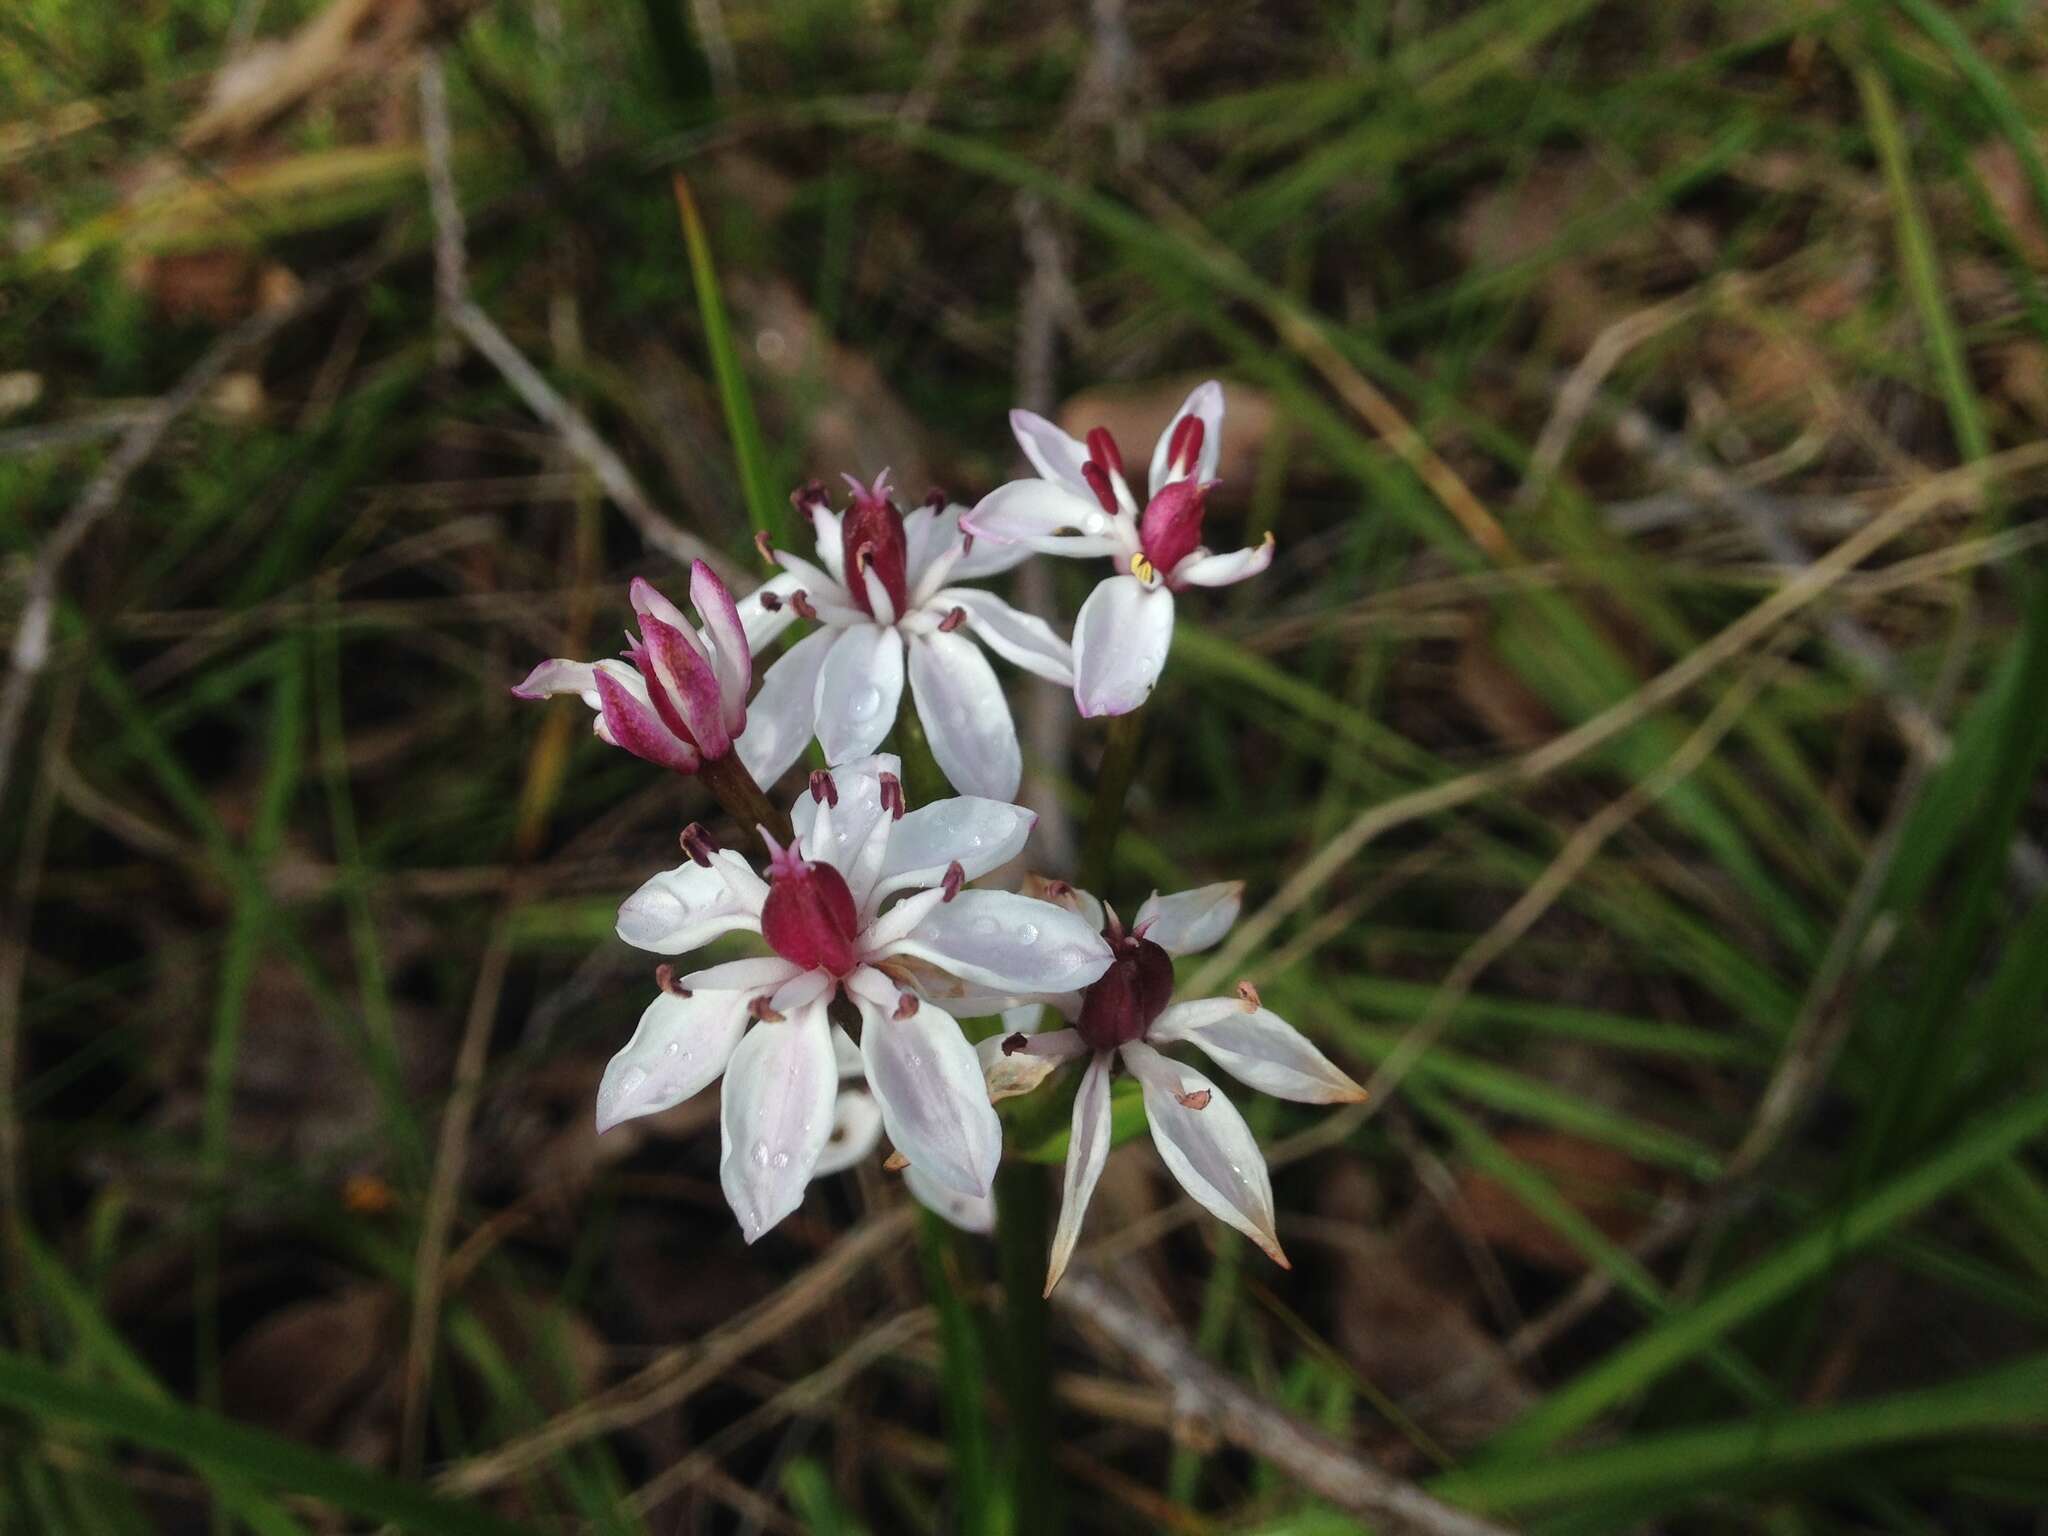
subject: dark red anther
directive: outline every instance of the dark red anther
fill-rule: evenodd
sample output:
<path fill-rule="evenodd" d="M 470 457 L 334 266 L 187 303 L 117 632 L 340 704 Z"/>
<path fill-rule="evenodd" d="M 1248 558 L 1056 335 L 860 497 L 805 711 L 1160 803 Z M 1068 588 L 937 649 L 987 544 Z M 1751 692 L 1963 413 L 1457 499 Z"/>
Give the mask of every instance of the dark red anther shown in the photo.
<path fill-rule="evenodd" d="M 783 601 L 779 595 L 771 591 L 764 591 L 758 594 L 761 607 L 765 610 L 771 612 L 777 612 L 784 606 Z"/>
<path fill-rule="evenodd" d="M 949 503 L 949 498 L 947 494 L 942 488 L 934 487 L 928 493 L 923 504 L 927 509 L 935 513 L 944 511 Z"/>
<path fill-rule="evenodd" d="M 918 1012 L 920 1005 L 919 999 L 913 993 L 901 992 L 893 1013 L 893 1018 L 898 1021 L 906 1020 L 912 1017 Z"/>
<path fill-rule="evenodd" d="M 763 529 L 756 533 L 754 543 L 763 561 L 771 565 L 776 564 L 774 547 L 770 536 L 767 530 Z"/>
<path fill-rule="evenodd" d="M 695 863 L 702 867 L 710 867 L 711 855 L 720 851 L 720 845 L 699 823 L 691 822 L 683 831 L 680 838 L 681 850 Z"/>
<path fill-rule="evenodd" d="M 941 904 L 947 904 L 954 900 L 961 890 L 965 878 L 963 865 L 957 859 L 949 863 L 943 875 Z"/>
<path fill-rule="evenodd" d="M 1092 460 L 1081 466 L 1082 476 L 1104 510 L 1113 514 L 1118 510 L 1117 499 L 1108 477 L 1101 467 Z"/>
<path fill-rule="evenodd" d="M 824 803 L 836 808 L 839 798 L 835 782 L 830 771 L 823 769 L 813 770 L 809 778 L 809 791 L 815 803 Z"/>
<path fill-rule="evenodd" d="M 960 558 L 964 559 L 971 551 L 975 542 L 974 535 L 970 532 L 962 532 L 961 537 Z"/>
<path fill-rule="evenodd" d="M 821 481 L 814 479 L 792 491 L 790 498 L 792 505 L 798 510 L 808 513 L 815 508 L 828 505 L 829 498 L 826 488 Z"/>
<path fill-rule="evenodd" d="M 762 907 L 760 932 L 777 954 L 806 969 L 822 969 L 835 976 L 843 976 L 857 964 L 858 913 L 845 879 L 832 864 L 804 859 L 796 843 L 781 849 L 771 843 L 770 886 Z"/>
<path fill-rule="evenodd" d="M 1255 986 L 1248 980 L 1240 980 L 1237 984 L 1236 991 L 1246 1012 L 1258 1012 L 1262 1005 L 1260 994 Z"/>
<path fill-rule="evenodd" d="M 895 774 L 884 771 L 879 776 L 879 798 L 882 809 L 891 815 L 892 819 L 901 820 L 906 810 L 901 781 Z"/>
<path fill-rule="evenodd" d="M 964 607 L 954 606 L 936 628 L 942 633 L 952 633 L 965 623 L 967 616 Z"/>
<path fill-rule="evenodd" d="M 1106 428 L 1096 427 L 1087 432 L 1086 441 L 1090 461 L 1101 466 L 1105 470 L 1118 475 L 1125 474 L 1124 463 L 1118 446 L 1113 436 Z"/>
<path fill-rule="evenodd" d="M 1029 1050 L 1030 1038 L 1021 1031 L 1007 1037 L 1002 1041 L 1001 1050 L 1006 1057 Z"/>
<path fill-rule="evenodd" d="M 1212 1091 L 1208 1089 L 1201 1089 L 1191 1093 L 1176 1092 L 1175 1097 L 1181 1107 L 1194 1111 L 1205 1109 L 1211 1101 Z"/>
<path fill-rule="evenodd" d="M 1206 430 L 1203 420 L 1191 412 L 1176 424 L 1169 442 L 1168 461 L 1170 474 L 1184 476 L 1193 474 L 1203 445 Z"/>
<path fill-rule="evenodd" d="M 655 976 L 659 990 L 682 999 L 689 999 L 693 994 L 689 989 L 682 986 L 672 966 L 665 963 L 656 967 Z"/>
<path fill-rule="evenodd" d="M 818 614 L 805 589 L 798 589 L 789 597 L 789 603 L 799 616 L 815 622 L 818 618 Z"/>
<path fill-rule="evenodd" d="M 762 994 L 753 998 L 749 1005 L 749 1012 L 755 1020 L 768 1023 L 783 1022 L 786 1016 L 772 1007 L 770 995 Z"/>

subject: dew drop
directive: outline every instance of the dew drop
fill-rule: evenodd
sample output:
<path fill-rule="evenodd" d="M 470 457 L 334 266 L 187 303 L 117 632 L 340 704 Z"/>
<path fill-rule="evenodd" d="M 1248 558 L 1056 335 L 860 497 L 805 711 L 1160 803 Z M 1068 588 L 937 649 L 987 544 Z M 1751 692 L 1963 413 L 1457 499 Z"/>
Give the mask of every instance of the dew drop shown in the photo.
<path fill-rule="evenodd" d="M 680 1050 L 680 1044 L 676 1041 L 670 1041 L 665 1048 L 665 1054 L 670 1057 L 676 1057 Z"/>
<path fill-rule="evenodd" d="M 642 1068 L 633 1067 L 626 1070 L 619 1079 L 616 1092 L 618 1097 L 624 1098 L 633 1094 L 646 1082 L 647 1074 Z"/>
<path fill-rule="evenodd" d="M 756 1166 L 765 1167 L 769 1165 L 769 1150 L 765 1140 L 755 1143 L 750 1155 Z"/>
<path fill-rule="evenodd" d="M 1017 931 L 1017 939 L 1020 945 L 1027 947 L 1034 945 L 1039 936 L 1039 931 L 1035 925 L 1028 923 L 1021 925 Z"/>
<path fill-rule="evenodd" d="M 871 686 L 861 690 L 849 703 L 849 710 L 854 719 L 863 720 L 871 718 L 879 708 L 881 701 L 880 689 Z"/>
<path fill-rule="evenodd" d="M 778 1170 L 788 1168 L 790 1161 L 790 1154 L 784 1151 L 775 1153 L 770 1160 L 772 1167 Z"/>

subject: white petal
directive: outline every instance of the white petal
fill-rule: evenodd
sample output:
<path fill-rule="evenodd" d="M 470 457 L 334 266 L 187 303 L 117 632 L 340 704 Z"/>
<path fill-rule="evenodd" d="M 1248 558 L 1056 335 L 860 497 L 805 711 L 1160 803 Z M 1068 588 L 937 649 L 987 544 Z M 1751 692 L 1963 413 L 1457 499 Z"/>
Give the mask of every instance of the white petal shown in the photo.
<path fill-rule="evenodd" d="M 874 753 L 895 723 L 904 675 L 903 643 L 896 630 L 865 622 L 843 629 L 820 670 L 815 691 L 817 736 L 829 764 L 835 765 Z"/>
<path fill-rule="evenodd" d="M 924 958 L 962 980 L 992 991 L 1005 991 L 1018 996 L 1075 990 L 1087 986 L 1106 970 L 1112 958 L 1107 943 L 1076 914 L 1048 903 L 1000 891 L 962 890 L 952 902 L 930 907 L 906 936 L 889 946 L 890 951 Z"/>
<path fill-rule="evenodd" d="M 1257 1242 L 1277 1263 L 1290 1268 L 1276 1236 L 1270 1181 L 1264 1159 L 1248 1126 L 1221 1090 L 1200 1073 L 1137 1041 L 1121 1047 L 1124 1062 L 1141 1083 L 1152 1138 L 1163 1160 L 1187 1193 L 1209 1212 Z M 1193 1098 L 1203 1106 L 1192 1109 L 1181 1099 Z"/>
<path fill-rule="evenodd" d="M 628 1044 L 609 1061 L 596 1095 L 596 1128 L 600 1134 L 628 1119 L 665 1110 L 695 1095 L 723 1073 L 746 1028 L 748 1012 L 745 996 L 727 993 L 699 993 L 687 998 L 664 991 L 646 1008 Z"/>
<path fill-rule="evenodd" d="M 940 884 L 951 861 L 960 862 L 965 880 L 972 881 L 1018 856 L 1037 820 L 1036 813 L 1006 801 L 976 796 L 961 796 L 935 802 L 908 813 L 893 828 L 875 900 L 901 889 L 921 889 Z"/>
<path fill-rule="evenodd" d="M 1040 476 L 1084 496 L 1091 496 L 1081 469 L 1090 457 L 1087 447 L 1049 420 L 1027 410 L 1015 409 L 1010 414 L 1010 423 L 1022 451 Z"/>
<path fill-rule="evenodd" d="M 1132 923 L 1133 931 L 1142 930 L 1144 937 L 1176 956 L 1204 951 L 1221 941 L 1235 922 L 1240 912 L 1244 883 L 1240 880 L 1209 885 L 1162 898 L 1155 891 L 1140 907 Z"/>
<path fill-rule="evenodd" d="M 833 1130 L 838 1077 L 824 1006 L 816 1004 L 781 1023 L 758 1023 L 746 1032 L 728 1066 L 722 1095 L 720 1179 L 723 1190 L 741 1225 L 744 1237 L 751 1244 L 801 1203 L 805 1188 Z"/>
<path fill-rule="evenodd" d="M 810 509 L 810 517 L 815 538 L 815 545 L 820 564 L 834 581 L 843 585 L 845 578 L 843 559 L 844 549 L 842 516 L 831 511 L 824 503 L 814 503 Z"/>
<path fill-rule="evenodd" d="M 1212 554 L 1198 549 L 1182 560 L 1169 575 L 1172 584 L 1208 587 L 1222 587 L 1246 580 L 1265 571 L 1272 563 L 1275 552 L 1275 542 L 1270 534 L 1260 545 L 1223 555 Z"/>
<path fill-rule="evenodd" d="M 711 855 L 712 865 L 706 868 L 690 860 L 652 877 L 619 906 L 616 932 L 626 943 L 657 954 L 678 955 L 693 950 L 730 931 L 756 929 L 767 886 L 736 852 L 722 850 Z"/>
<path fill-rule="evenodd" d="M 1191 414 L 1199 415 L 1204 425 L 1203 443 L 1197 457 L 1194 476 L 1199 485 L 1213 481 L 1220 458 L 1222 420 L 1224 413 L 1224 394 L 1220 384 L 1212 379 L 1193 390 L 1157 441 L 1151 463 L 1149 477 L 1150 494 L 1156 495 L 1168 481 L 1168 452 L 1174 432 L 1183 418 Z"/>
<path fill-rule="evenodd" d="M 905 1018 L 862 1001 L 862 1052 L 868 1084 L 880 1105 L 886 1130 L 895 1147 L 933 1179 L 966 1195 L 987 1195 L 1002 1151 L 1002 1132 L 990 1101 L 975 1050 L 969 1045 L 952 1015 L 927 1002 Z"/>
<path fill-rule="evenodd" d="M 905 542 L 907 587 L 914 593 L 932 562 L 957 542 L 959 508 L 953 507 L 941 512 L 922 504 L 903 516 Z"/>
<path fill-rule="evenodd" d="M 776 550 L 774 558 L 794 580 L 796 589 L 802 589 L 823 620 L 836 626 L 865 621 L 866 617 L 841 581 L 810 562 L 783 550 Z"/>
<path fill-rule="evenodd" d="M 814 969 L 801 972 L 783 983 L 770 995 L 769 1006 L 772 1011 L 787 1014 L 795 1012 L 820 999 L 829 1000 L 829 995 L 837 985 L 834 977 L 824 970 Z"/>
<path fill-rule="evenodd" d="M 1362 1101 L 1365 1090 L 1337 1067 L 1310 1041 L 1274 1013 L 1236 998 L 1218 998 L 1179 1004 L 1167 1009 L 1146 1034 L 1155 1043 L 1186 1041 L 1198 1046 L 1241 1082 L 1268 1094 L 1301 1102 L 1324 1104 Z"/>
<path fill-rule="evenodd" d="M 813 1170 L 813 1179 L 843 1171 L 864 1160 L 878 1145 L 882 1127 L 881 1112 L 871 1095 L 857 1089 L 841 1089 L 836 1100 L 830 1137 Z"/>
<path fill-rule="evenodd" d="M 1045 1294 L 1049 1296 L 1071 1259 L 1089 1203 L 1110 1149 L 1112 1130 L 1109 1053 L 1095 1053 L 1084 1075 L 1074 1105 L 1069 1148 L 1064 1169 L 1062 1204 L 1052 1242 Z"/>
<path fill-rule="evenodd" d="M 1124 548 L 1116 519 L 1104 512 L 1092 493 L 1075 491 L 1041 479 L 1025 479 L 1002 485 L 985 497 L 962 519 L 962 528 L 977 538 L 1063 556 L 1089 557 L 1113 554 Z"/>
<path fill-rule="evenodd" d="M 1028 1034 L 1026 1044 L 1020 1048 L 1005 1049 L 1006 1043 L 1025 1031 L 1002 1030 L 977 1042 L 976 1049 L 988 1095 L 993 1102 L 1031 1092 L 1060 1066 L 1083 1055 L 1089 1050 L 1077 1030 L 1065 1029 L 1043 1034 Z"/>
<path fill-rule="evenodd" d="M 1042 1025 L 1044 1005 L 1031 1001 L 1001 1011 L 1001 1030 L 1005 1036 L 1020 1033 L 1028 1036 L 1036 1034 Z"/>
<path fill-rule="evenodd" d="M 1143 705 L 1159 679 L 1171 644 L 1174 620 L 1173 594 L 1163 586 L 1148 588 L 1131 575 L 1121 575 L 1102 581 L 1084 603 L 1077 618 L 1074 635 L 1075 697 L 1083 717 L 1126 714 Z"/>
<path fill-rule="evenodd" d="M 928 1175 L 913 1162 L 904 1172 L 905 1186 L 919 1203 L 955 1227 L 973 1234 L 985 1235 L 993 1231 L 996 1217 L 996 1204 L 992 1194 L 976 1196 L 957 1192 Z"/>
<path fill-rule="evenodd" d="M 743 764 L 760 785 L 771 786 L 799 759 L 815 732 L 817 682 L 822 668 L 841 631 L 824 627 L 800 640 L 768 669 L 760 688 L 749 707 L 747 725 L 735 744 Z"/>
<path fill-rule="evenodd" d="M 916 708 L 936 760 L 952 786 L 964 793 L 1006 801 L 1015 797 L 1021 778 L 1021 751 L 1008 702 L 989 662 L 976 645 L 957 634 L 933 632 L 915 637 L 910 642 L 909 674 Z"/>
<path fill-rule="evenodd" d="M 787 572 L 780 572 L 764 582 L 752 592 L 737 602 L 750 651 L 757 655 L 788 628 L 799 616 L 786 600 L 800 585 L 799 579 Z M 772 608 L 763 600 L 771 595 L 778 604 Z"/>
<path fill-rule="evenodd" d="M 987 539 L 976 539 L 966 551 L 952 564 L 948 573 L 953 580 L 979 579 L 1011 570 L 1035 553 L 1028 545 L 1002 543 Z M 954 503 L 940 517 L 950 519 L 953 534 L 960 534 L 959 520 L 969 512 L 966 507 Z"/>
<path fill-rule="evenodd" d="M 831 770 L 837 802 L 823 807 L 807 790 L 800 792 L 792 813 L 793 825 L 806 856 L 832 864 L 846 880 L 858 911 L 871 913 L 873 885 L 886 860 L 896 822 L 883 810 L 881 781 L 884 773 L 901 779 L 901 762 L 894 754 L 880 753 L 835 766 Z"/>
<path fill-rule="evenodd" d="M 974 588 L 948 587 L 937 592 L 928 607 L 939 612 L 958 607 L 966 614 L 966 625 L 989 649 L 1018 667 L 1061 685 L 1073 685 L 1072 649 L 1045 620 L 1015 608 L 994 594 Z"/>
<path fill-rule="evenodd" d="M 677 978 L 678 984 L 691 991 L 722 992 L 745 992 L 749 998 L 756 995 L 768 996 L 804 972 L 804 968 L 778 956 L 760 956 L 725 962 L 685 974 Z"/>
<path fill-rule="evenodd" d="M 841 1026 L 834 1023 L 831 1029 L 836 1068 L 842 1083 L 863 1080 L 864 1070 L 858 1046 Z"/>
<path fill-rule="evenodd" d="M 602 706 L 595 690 L 595 664 L 563 658 L 552 658 L 537 665 L 522 682 L 511 689 L 515 696 L 529 700 L 539 700 L 563 694 L 573 694 L 579 697 L 594 711 Z"/>

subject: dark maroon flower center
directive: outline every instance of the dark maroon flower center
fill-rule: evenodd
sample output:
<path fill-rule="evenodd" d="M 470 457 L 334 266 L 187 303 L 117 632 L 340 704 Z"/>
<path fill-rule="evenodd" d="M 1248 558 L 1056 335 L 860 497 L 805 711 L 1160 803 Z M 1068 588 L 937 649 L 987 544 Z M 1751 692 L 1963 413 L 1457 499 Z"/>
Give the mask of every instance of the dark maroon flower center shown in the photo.
<path fill-rule="evenodd" d="M 777 852 L 770 869 L 770 889 L 762 907 L 761 932 L 773 951 L 805 969 L 822 969 L 835 976 L 844 976 L 857 965 L 858 914 L 846 881 L 832 864 L 804 860 L 794 847 Z"/>
<path fill-rule="evenodd" d="M 1182 479 L 1166 486 L 1148 504 L 1140 519 L 1140 540 L 1146 557 L 1164 579 L 1200 544 L 1203 524 L 1205 492 L 1193 479 Z"/>
<path fill-rule="evenodd" d="M 842 521 L 842 552 L 845 583 L 855 603 L 873 618 L 874 612 L 864 573 L 872 571 L 894 608 L 894 616 L 900 618 L 908 607 L 907 570 L 907 545 L 902 514 L 885 495 L 879 481 L 874 489 L 857 488 L 852 505 Z"/>
<path fill-rule="evenodd" d="M 1142 1038 L 1171 1001 L 1174 979 L 1171 959 L 1159 945 L 1137 935 L 1124 933 L 1114 922 L 1103 930 L 1115 956 L 1108 970 L 1084 991 L 1077 1029 L 1092 1050 L 1108 1050 Z"/>

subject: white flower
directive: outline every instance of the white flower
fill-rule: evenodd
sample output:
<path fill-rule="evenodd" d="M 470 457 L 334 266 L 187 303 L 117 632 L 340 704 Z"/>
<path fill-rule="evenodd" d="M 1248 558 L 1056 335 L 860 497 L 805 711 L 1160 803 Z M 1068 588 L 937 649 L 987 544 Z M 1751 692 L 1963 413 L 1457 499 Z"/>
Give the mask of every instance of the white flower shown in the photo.
<path fill-rule="evenodd" d="M 980 589 L 947 583 L 1005 571 L 1028 556 L 1029 549 L 973 544 L 958 529 L 962 508 L 931 503 L 903 515 L 891 501 L 886 472 L 869 488 L 852 481 L 853 500 L 845 514 L 834 514 L 817 484 L 798 494 L 815 530 L 818 565 L 783 550 L 768 551 L 784 570 L 739 604 L 748 640 L 757 652 L 801 616 L 820 625 L 769 668 L 753 707 L 754 725 L 738 746 L 742 760 L 763 785 L 783 774 L 815 735 L 832 766 L 875 752 L 894 725 L 906 674 L 933 755 L 955 789 L 1003 801 L 1015 796 L 1021 777 L 1021 753 L 1010 708 L 991 665 L 971 639 L 1027 671 L 1064 685 L 1073 684 L 1072 650 L 1045 622 Z"/>
<path fill-rule="evenodd" d="M 961 887 L 1018 854 L 1036 817 L 1020 807 L 981 797 L 950 798 L 905 814 L 896 758 L 878 755 L 817 776 L 795 807 L 792 844 L 776 849 L 765 881 L 738 854 L 713 848 L 701 833 L 685 834 L 690 860 L 648 881 L 619 908 L 619 937 L 656 954 L 681 955 L 731 931 L 758 933 L 773 953 L 680 975 L 661 970 L 663 989 L 603 1076 L 597 1103 L 598 1130 L 682 1102 L 723 1074 L 721 1184 L 751 1243 L 796 1207 L 834 1136 L 840 1073 L 834 1050 L 855 1049 L 886 1133 L 923 1178 L 970 1197 L 987 1196 L 1001 1151 L 1001 1136 L 977 1058 L 951 1014 L 908 989 L 911 977 L 935 974 L 992 990 L 1029 994 L 1082 988 L 1110 964 L 1109 946 L 1072 911 L 1022 895 Z M 827 1014 L 842 996 L 862 1030 L 857 1049 Z"/>
<path fill-rule="evenodd" d="M 1011 412 L 1012 430 L 1040 477 L 1011 482 L 994 490 L 961 520 L 961 528 L 980 540 L 1073 557 L 1109 556 L 1120 574 L 1100 582 L 1077 616 L 1072 642 L 1076 701 L 1083 716 L 1126 714 L 1142 705 L 1158 681 L 1173 637 L 1174 593 L 1190 586 L 1225 586 L 1265 571 L 1274 556 L 1274 540 L 1225 556 L 1200 544 L 1206 494 L 1215 482 L 1224 404 L 1221 385 L 1210 380 L 1193 390 L 1155 446 L 1149 473 L 1149 500 L 1141 511 L 1126 481 L 1123 460 L 1112 435 L 1097 427 L 1080 443 L 1053 423 L 1025 410 Z"/>
<path fill-rule="evenodd" d="M 1129 931 L 1091 895 L 1068 889 L 1062 899 L 1089 922 L 1101 922 L 1116 959 L 1098 979 L 1080 992 L 1046 998 L 1074 1027 L 1046 1033 L 1014 1033 L 982 1042 L 980 1052 L 992 1099 L 1029 1091 L 1061 1063 L 1087 1059 L 1074 1107 L 1061 1211 L 1054 1237 L 1046 1288 L 1048 1295 L 1068 1264 L 1111 1141 L 1110 1080 L 1119 1062 L 1141 1085 L 1153 1142 L 1169 1169 L 1196 1203 L 1258 1243 L 1276 1262 L 1288 1267 L 1276 1234 L 1271 1189 L 1263 1156 L 1241 1115 L 1211 1080 L 1157 1048 L 1183 1042 L 1194 1044 L 1247 1086 L 1304 1103 L 1336 1103 L 1363 1099 L 1364 1091 L 1293 1027 L 1263 1007 L 1248 984 L 1236 996 L 1172 1004 L 1172 956 L 1200 951 L 1219 942 L 1236 918 L 1242 886 L 1235 882 L 1145 901 Z"/>

